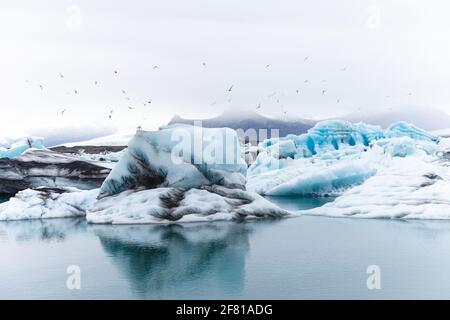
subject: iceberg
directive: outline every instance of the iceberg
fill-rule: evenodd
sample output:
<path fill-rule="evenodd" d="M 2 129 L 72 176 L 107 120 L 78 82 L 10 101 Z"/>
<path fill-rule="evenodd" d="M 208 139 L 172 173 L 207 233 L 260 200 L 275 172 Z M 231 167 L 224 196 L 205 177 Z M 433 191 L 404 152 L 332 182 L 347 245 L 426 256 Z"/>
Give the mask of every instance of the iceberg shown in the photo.
<path fill-rule="evenodd" d="M 390 126 L 388 128 L 385 133 L 385 137 L 388 138 L 409 137 L 415 140 L 418 140 L 438 143 L 441 138 L 437 136 L 408 123 L 400 121 L 401 122 L 396 122 Z"/>
<path fill-rule="evenodd" d="M 170 187 L 186 189 L 207 185 L 216 184 L 234 188 L 244 189 L 247 164 L 241 157 L 240 145 L 235 131 L 231 129 L 208 129 L 187 125 L 174 125 L 166 127 L 154 132 L 139 130 L 129 143 L 128 147 L 118 163 L 103 184 L 100 190 L 100 198 L 120 193 L 120 192 L 141 187 L 148 189 L 162 187 Z"/>
<path fill-rule="evenodd" d="M 94 190 L 82 191 L 75 188 L 39 188 L 35 189 L 29 189 L 19 192 L 7 202 L 0 204 L 0 221 L 21 220 L 71 217 L 84 216 L 87 209 L 95 200 L 98 193 L 98 189 Z"/>
<path fill-rule="evenodd" d="M 342 120 L 326 120 L 318 123 L 306 133 L 298 136 L 292 134 L 282 138 L 268 139 L 260 144 L 258 156 L 249 168 L 247 178 L 247 188 L 262 195 L 279 196 L 321 196 L 338 195 L 347 189 L 362 183 L 370 177 L 392 157 L 405 157 L 409 156 L 424 157 L 434 157 L 440 150 L 439 144 L 440 138 L 405 122 L 397 122 L 384 131 L 380 126 L 369 125 L 362 122 L 355 124 Z"/>
<path fill-rule="evenodd" d="M 214 185 L 197 188 L 185 189 L 173 188 L 158 188 L 138 191 L 134 190 L 125 191 L 115 196 L 105 197 L 97 201 L 88 210 L 86 218 L 89 223 L 109 224 L 145 224 L 195 222 L 199 222 L 223 220 L 244 220 L 248 219 L 286 216 L 289 213 L 255 193 L 251 193 L 238 189 L 231 189 L 220 186 Z"/>
<path fill-rule="evenodd" d="M 55 188 L 66 187 L 75 187 L 79 189 L 92 189 L 99 188 L 111 170 L 102 163 L 84 160 L 78 157 L 62 154 L 48 150 L 33 149 L 29 149 L 19 156 L 11 159 L 5 158 L 0 159 L 0 194 L 14 194 L 21 190 L 30 189 L 41 187 Z"/>
<path fill-rule="evenodd" d="M 0 205 L 0 220 L 40 219 L 61 217 L 86 216 L 88 223 L 109 224 L 131 224 L 188 222 L 222 220 L 239 220 L 269 217 L 283 217 L 290 213 L 273 204 L 259 195 L 245 190 L 247 166 L 241 155 L 236 133 L 229 129 L 207 129 L 197 136 L 197 129 L 191 126 L 179 125 L 164 128 L 155 132 L 138 131 L 111 172 L 107 170 L 93 173 L 109 174 L 99 189 L 83 190 L 72 188 L 74 182 L 65 184 L 55 178 L 63 176 L 69 179 L 74 175 L 79 178 L 88 178 L 92 164 L 74 157 L 45 150 L 29 150 L 16 159 L 8 160 L 10 167 L 5 173 L 11 179 L 22 181 L 32 172 L 40 177 L 33 178 L 29 184 L 36 185 L 49 184 L 41 176 L 53 174 L 53 180 L 63 187 L 31 187 L 18 193 L 7 202 Z M 18 162 L 32 165 L 28 167 L 22 164 L 28 171 L 12 171 L 11 167 Z"/>
<path fill-rule="evenodd" d="M 334 217 L 369 218 L 406 219 L 450 219 L 450 169 L 439 162 L 426 162 L 416 157 L 394 157 L 386 167 L 379 169 L 375 175 L 369 178 L 362 184 L 346 191 L 332 202 L 328 203 L 321 207 L 299 212 L 308 215 L 318 215 Z"/>
<path fill-rule="evenodd" d="M 237 220 L 266 217 L 280 217 L 290 214 L 259 195 L 245 190 L 247 165 L 241 156 L 240 145 L 235 131 L 230 129 L 204 129 L 187 125 L 175 125 L 162 128 L 158 131 L 152 132 L 138 131 L 118 163 L 100 188 L 98 199 L 87 211 L 86 217 L 89 223 L 120 224 L 162 223 L 222 220 Z"/>
<path fill-rule="evenodd" d="M 18 157 L 29 149 L 39 149 L 44 150 L 46 149 L 44 145 L 44 139 L 39 137 L 27 137 L 29 138 L 24 138 L 12 144 L 8 149 L 4 148 L 0 148 L 0 158 L 4 158 L 11 159 Z"/>
<path fill-rule="evenodd" d="M 323 160 L 317 160 L 313 162 L 306 159 L 299 159 L 295 160 L 288 160 L 284 168 L 266 171 L 250 177 L 247 183 L 247 189 L 263 195 L 274 196 L 335 196 L 350 186 L 360 184 L 376 172 L 374 165 L 370 162 L 363 159 L 355 159 L 347 161 L 339 161 L 331 164 Z"/>

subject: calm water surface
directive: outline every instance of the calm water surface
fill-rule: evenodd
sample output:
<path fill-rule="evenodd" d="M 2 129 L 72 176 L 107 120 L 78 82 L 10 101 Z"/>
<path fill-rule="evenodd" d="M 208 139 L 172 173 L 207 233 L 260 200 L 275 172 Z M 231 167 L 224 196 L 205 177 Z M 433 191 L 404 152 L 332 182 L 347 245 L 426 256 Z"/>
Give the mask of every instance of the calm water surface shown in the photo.
<path fill-rule="evenodd" d="M 57 219 L 38 221 L 0 222 L 0 298 L 127 299 L 265 299 L 420 298 L 450 298 L 450 221 L 412 221 L 366 220 L 313 217 L 299 217 L 272 221 L 261 221 L 241 223 L 225 222 L 160 226 L 149 225 L 137 226 L 115 226 L 89 225 L 82 219 Z M 66 286 L 67 277 L 66 270 L 70 264 L 81 267 L 81 290 L 68 290 Z M 381 269 L 381 290 L 369 291 L 366 286 L 368 265 L 378 265 Z M 307 208 L 324 204 L 316 198 L 297 201 L 288 198 L 272 199 L 286 208 Z"/>

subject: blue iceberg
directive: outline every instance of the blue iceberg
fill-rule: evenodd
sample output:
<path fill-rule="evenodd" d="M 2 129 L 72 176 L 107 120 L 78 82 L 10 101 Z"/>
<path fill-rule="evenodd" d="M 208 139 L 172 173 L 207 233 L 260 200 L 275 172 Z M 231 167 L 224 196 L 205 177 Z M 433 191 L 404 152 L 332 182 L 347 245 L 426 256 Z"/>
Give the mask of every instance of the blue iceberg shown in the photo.
<path fill-rule="evenodd" d="M 402 121 L 393 124 L 386 130 L 385 135 L 386 138 L 390 138 L 409 137 L 415 140 L 433 142 L 437 143 L 441 140 L 439 137 L 417 127 L 412 124 L 407 123 Z"/>
<path fill-rule="evenodd" d="M 31 149 L 37 149 L 44 150 L 46 149 L 44 145 L 44 139 L 39 137 L 27 137 L 29 138 L 24 138 L 12 144 L 10 148 L 6 149 L 7 148 L 0 148 L 0 158 L 12 159 L 20 156 L 28 150 Z"/>
<path fill-rule="evenodd" d="M 360 184 L 376 173 L 380 163 L 388 161 L 389 157 L 426 156 L 434 156 L 439 150 L 438 145 L 440 138 L 406 122 L 399 122 L 395 123 L 385 130 L 378 126 L 366 124 L 362 122 L 354 124 L 343 120 L 326 120 L 318 123 L 306 133 L 301 135 L 289 135 L 285 137 L 266 140 L 260 144 L 258 156 L 253 164 L 249 167 L 247 177 L 247 189 L 265 195 L 290 196 L 294 195 L 309 196 L 319 196 L 339 194 L 347 188 Z"/>

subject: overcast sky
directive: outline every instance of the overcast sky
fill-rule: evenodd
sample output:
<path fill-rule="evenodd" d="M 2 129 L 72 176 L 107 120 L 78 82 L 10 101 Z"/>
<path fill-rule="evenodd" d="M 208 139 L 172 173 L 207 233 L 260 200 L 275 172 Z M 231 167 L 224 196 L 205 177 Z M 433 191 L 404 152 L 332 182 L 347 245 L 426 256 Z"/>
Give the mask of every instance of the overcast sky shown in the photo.
<path fill-rule="evenodd" d="M 450 113 L 450 25 L 448 1 L 398 0 L 320 0 L 310 1 L 226 0 L 105 1 L 15 0 L 2 2 L 0 6 L 0 92 L 1 114 L 0 137 L 26 134 L 68 127 L 87 133 L 91 130 L 99 130 L 105 133 L 119 129 L 135 128 L 139 124 L 150 130 L 165 123 L 175 114 L 187 117 L 208 117 L 217 115 L 227 108 L 254 109 L 261 103 L 260 113 L 269 114 L 318 118 L 343 115 L 361 108 L 368 111 L 411 105 L 440 108 Z M 151 105 L 144 106 L 151 99 Z"/>

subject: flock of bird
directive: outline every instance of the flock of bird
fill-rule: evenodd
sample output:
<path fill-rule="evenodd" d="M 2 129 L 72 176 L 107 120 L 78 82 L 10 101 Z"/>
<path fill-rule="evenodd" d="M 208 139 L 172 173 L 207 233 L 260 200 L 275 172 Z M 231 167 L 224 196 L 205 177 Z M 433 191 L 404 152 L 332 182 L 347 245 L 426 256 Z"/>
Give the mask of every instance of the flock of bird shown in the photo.
<path fill-rule="evenodd" d="M 143 106 L 147 106 L 151 104 L 152 103 L 152 99 L 150 98 L 143 102 Z M 131 99 L 127 94 L 126 90 L 122 89 L 122 94 L 125 95 L 125 100 L 130 101 Z M 114 109 L 111 109 L 107 115 L 107 116 L 110 120 L 112 118 L 114 113 Z M 66 107 L 60 111 L 60 116 L 64 116 L 67 111 Z M 59 72 L 59 78 L 64 79 L 65 77 L 63 73 Z M 44 87 L 43 84 L 39 84 L 40 91 L 44 91 Z M 133 106 L 128 106 L 128 110 L 133 110 L 137 108 Z M 76 96 L 79 93 L 77 89 L 74 89 L 73 92 Z M 114 70 L 112 74 L 117 75 L 119 74 L 118 70 Z M 94 86 L 97 86 L 99 83 L 96 79 L 94 82 Z M 153 69 L 159 69 L 159 66 L 155 65 L 154 67 L 153 65 Z M 26 83 L 30 83 L 29 80 L 26 80 Z M 65 93 L 69 95 L 69 92 Z"/>
<path fill-rule="evenodd" d="M 131 99 L 127 94 L 126 90 L 122 89 L 122 93 L 126 101 L 130 101 Z M 143 107 L 150 105 L 153 99 L 149 98 L 143 102 Z M 236 86 L 232 84 L 227 88 L 226 93 L 230 94 Z M 114 109 L 111 109 L 106 116 L 110 119 L 114 116 Z M 278 92 L 273 92 L 266 97 L 271 98 L 277 96 Z M 61 116 L 64 116 L 67 110 L 66 107 L 60 111 Z M 304 64 L 310 60 L 310 55 L 303 58 Z M 327 93 L 327 89 L 322 89 L 321 93 L 324 97 Z M 262 108 L 262 104 L 258 103 L 255 110 L 259 110 Z M 348 71 L 346 66 L 338 70 L 342 72 Z M 120 73 L 118 70 L 113 70 L 113 75 L 116 76 Z M 65 77 L 63 73 L 59 72 L 59 78 L 64 79 Z M 133 105 L 134 106 L 128 106 L 128 110 L 134 110 L 137 108 Z M 159 69 L 159 65 L 154 65 L 151 69 L 155 70 Z M 73 92 L 75 95 L 79 94 L 78 90 L 74 88 Z M 296 94 L 300 94 L 302 90 L 298 89 L 295 89 Z M 342 100 L 339 98 L 335 100 L 338 105 Z M 96 80 L 92 83 L 96 86 L 100 83 Z M 43 84 L 39 84 L 40 90 L 44 90 Z M 277 105 L 281 102 L 278 96 L 276 100 Z M 271 64 L 266 64 L 265 67 L 266 69 L 271 67 Z M 202 62 L 202 66 L 205 67 L 207 66 L 206 62 Z M 218 101 L 215 101 L 210 104 L 211 106 L 215 105 Z M 309 79 L 305 79 L 304 84 L 309 83 Z M 228 96 L 227 102 L 231 102 L 231 97 Z M 320 82 L 325 83 L 328 81 L 325 79 Z M 409 91 L 408 96 L 410 96 L 413 94 Z M 385 98 L 389 98 L 392 96 L 385 96 Z M 282 112 L 286 115 L 287 111 Z M 29 82 L 27 79 L 26 81 L 28 84 Z M 359 111 L 362 108 L 358 108 Z M 69 94 L 70 92 L 65 93 Z"/>

